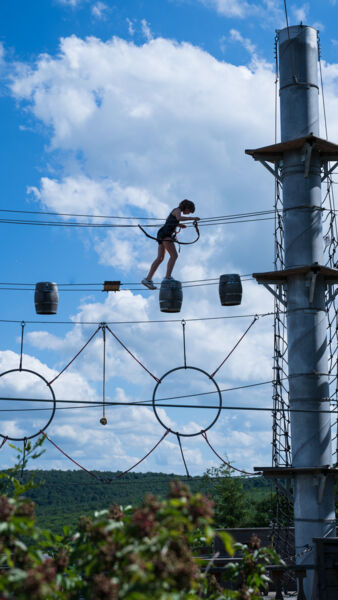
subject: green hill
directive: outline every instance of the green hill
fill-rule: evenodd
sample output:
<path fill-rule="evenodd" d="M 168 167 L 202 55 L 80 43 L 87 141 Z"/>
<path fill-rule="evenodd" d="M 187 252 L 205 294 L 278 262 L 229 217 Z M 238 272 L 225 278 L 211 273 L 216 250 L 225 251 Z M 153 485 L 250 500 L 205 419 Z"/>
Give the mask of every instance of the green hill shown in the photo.
<path fill-rule="evenodd" d="M 146 494 L 151 493 L 162 497 L 166 495 L 170 481 L 177 479 L 185 481 L 193 492 L 200 491 L 204 493 L 211 493 L 211 486 L 201 477 L 193 477 L 189 479 L 175 474 L 151 473 L 130 473 L 110 483 L 102 483 L 84 472 L 77 470 L 68 471 L 58 470 L 28 471 L 24 472 L 24 480 L 28 479 L 34 474 L 34 481 L 40 484 L 38 488 L 30 491 L 29 495 L 36 504 L 38 523 L 41 527 L 47 527 L 56 532 L 61 531 L 64 525 L 75 526 L 80 516 L 93 514 L 94 511 L 106 508 L 113 503 L 125 506 L 130 504 L 135 505 L 140 504 Z M 258 477 L 253 479 L 237 478 L 238 483 L 242 482 L 244 492 L 250 504 L 269 498 L 270 484 L 262 478 Z M 119 473 L 93 471 L 97 476 L 105 480 L 116 477 Z"/>

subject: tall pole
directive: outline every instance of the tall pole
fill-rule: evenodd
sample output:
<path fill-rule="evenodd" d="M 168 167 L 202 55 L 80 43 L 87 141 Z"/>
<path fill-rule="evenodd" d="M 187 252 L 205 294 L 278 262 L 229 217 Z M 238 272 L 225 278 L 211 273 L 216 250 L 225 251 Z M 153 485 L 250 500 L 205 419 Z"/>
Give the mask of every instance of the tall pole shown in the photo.
<path fill-rule="evenodd" d="M 290 408 L 305 412 L 291 412 L 291 438 L 293 467 L 305 469 L 300 472 L 296 470 L 294 481 L 294 515 L 296 560 L 298 564 L 314 564 L 316 559 L 312 539 L 335 536 L 334 483 L 331 476 L 316 473 L 315 468 L 329 466 L 332 462 L 330 414 L 321 411 L 329 411 L 328 356 L 326 334 L 327 320 L 325 304 L 325 282 L 322 275 L 298 272 L 287 277 L 287 316 Z M 321 198 L 321 171 L 320 156 L 314 147 L 305 144 L 303 149 L 285 150 L 281 170 L 283 189 L 283 211 L 285 238 L 285 269 L 289 269 L 323 263 L 323 244 Z M 317 65 L 318 57 L 317 32 L 314 28 L 306 26 L 294 26 L 279 31 L 281 143 L 313 134 L 319 136 L 319 123 Z M 305 592 L 308 600 L 316 597 L 314 571 L 306 571 Z"/>

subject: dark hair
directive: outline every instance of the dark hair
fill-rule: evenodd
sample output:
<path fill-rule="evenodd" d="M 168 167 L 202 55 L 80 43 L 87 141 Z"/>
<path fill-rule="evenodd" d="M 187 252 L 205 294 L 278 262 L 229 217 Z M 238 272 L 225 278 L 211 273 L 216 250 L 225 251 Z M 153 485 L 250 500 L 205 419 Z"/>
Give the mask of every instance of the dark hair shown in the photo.
<path fill-rule="evenodd" d="M 182 211 L 187 210 L 188 210 L 192 213 L 196 212 L 195 211 L 195 206 L 193 202 L 187 199 L 184 199 L 184 200 L 180 202 L 179 207 Z"/>

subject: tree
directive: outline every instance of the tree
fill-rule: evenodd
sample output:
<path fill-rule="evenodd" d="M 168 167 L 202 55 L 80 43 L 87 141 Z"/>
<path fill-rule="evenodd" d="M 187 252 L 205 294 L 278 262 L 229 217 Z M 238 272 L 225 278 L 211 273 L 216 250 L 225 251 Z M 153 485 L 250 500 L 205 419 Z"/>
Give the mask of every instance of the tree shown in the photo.
<path fill-rule="evenodd" d="M 212 527 L 213 502 L 200 493 L 192 494 L 188 487 L 179 482 L 172 482 L 167 498 L 162 500 L 152 495 L 146 497 L 140 507 L 123 509 L 115 505 L 106 510 L 97 512 L 91 517 L 82 517 L 75 532 L 65 527 L 63 535 L 54 535 L 48 530 L 41 530 L 35 525 L 34 503 L 24 495 L 34 484 L 30 482 L 23 484 L 15 477 L 26 464 L 29 457 L 39 455 L 41 441 L 33 446 L 28 442 L 21 464 L 10 473 L 1 473 L 3 494 L 0 498 L 0 600 L 25 600 L 33 596 L 35 600 L 97 600 L 195 600 L 205 597 L 209 600 L 253 600 L 259 597 L 259 590 L 266 582 L 265 564 L 279 561 L 274 552 L 268 549 L 260 550 L 257 541 L 250 547 L 236 545 L 243 555 L 243 562 L 228 565 L 225 577 L 237 590 L 223 589 L 205 568 L 206 563 L 195 558 L 192 549 L 198 544 L 211 542 L 215 533 Z M 229 555 L 234 555 L 235 548 L 229 534 L 223 532 L 222 537 Z"/>
<path fill-rule="evenodd" d="M 248 509 L 248 504 L 243 489 L 242 478 L 236 477 L 232 477 L 232 471 L 226 464 L 219 467 L 214 467 L 207 470 L 205 474 L 205 481 L 215 505 L 215 515 L 214 520 L 217 527 L 227 528 L 244 526 L 246 521 Z"/>

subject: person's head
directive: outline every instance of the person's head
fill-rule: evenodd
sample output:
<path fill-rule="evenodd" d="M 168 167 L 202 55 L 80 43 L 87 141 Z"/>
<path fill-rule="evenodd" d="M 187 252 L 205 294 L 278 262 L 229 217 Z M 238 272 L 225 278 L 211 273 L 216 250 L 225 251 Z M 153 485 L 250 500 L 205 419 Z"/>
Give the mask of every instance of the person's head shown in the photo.
<path fill-rule="evenodd" d="M 193 202 L 187 199 L 184 199 L 184 200 L 180 202 L 179 207 L 181 211 L 185 214 L 195 213 L 195 206 Z"/>

